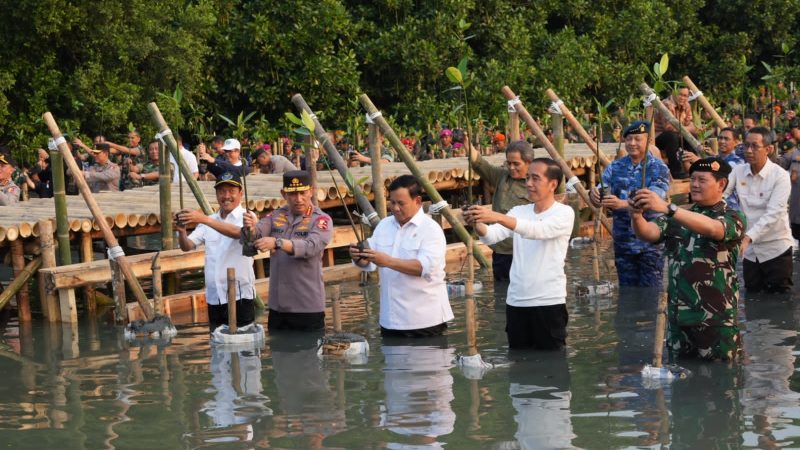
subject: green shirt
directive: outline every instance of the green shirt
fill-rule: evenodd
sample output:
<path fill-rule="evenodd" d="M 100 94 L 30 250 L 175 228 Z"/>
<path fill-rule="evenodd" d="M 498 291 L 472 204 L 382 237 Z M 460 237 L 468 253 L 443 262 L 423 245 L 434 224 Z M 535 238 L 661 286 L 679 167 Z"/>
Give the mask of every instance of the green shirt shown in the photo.
<path fill-rule="evenodd" d="M 492 199 L 492 210 L 498 212 L 505 214 L 511 209 L 516 206 L 529 204 L 528 194 L 525 179 L 513 179 L 506 168 L 495 166 L 490 163 L 483 158 L 479 157 L 473 164 L 474 169 L 479 173 L 481 177 L 494 187 L 494 193 Z M 492 245 L 491 246 L 492 250 L 499 254 L 512 254 L 513 244 L 513 238 L 509 238 Z"/>

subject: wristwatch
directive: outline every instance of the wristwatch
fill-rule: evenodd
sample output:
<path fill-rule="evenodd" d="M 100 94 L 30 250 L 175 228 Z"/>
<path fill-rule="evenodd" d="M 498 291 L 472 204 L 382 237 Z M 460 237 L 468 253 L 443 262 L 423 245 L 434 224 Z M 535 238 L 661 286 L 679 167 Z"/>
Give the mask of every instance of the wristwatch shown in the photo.
<path fill-rule="evenodd" d="M 674 204 L 675 203 L 670 203 L 668 206 L 668 210 L 666 214 L 668 218 L 669 217 L 673 217 L 679 208 L 678 205 Z"/>
<path fill-rule="evenodd" d="M 275 241 L 275 250 L 282 250 L 283 244 L 283 239 L 281 238 L 277 238 Z"/>

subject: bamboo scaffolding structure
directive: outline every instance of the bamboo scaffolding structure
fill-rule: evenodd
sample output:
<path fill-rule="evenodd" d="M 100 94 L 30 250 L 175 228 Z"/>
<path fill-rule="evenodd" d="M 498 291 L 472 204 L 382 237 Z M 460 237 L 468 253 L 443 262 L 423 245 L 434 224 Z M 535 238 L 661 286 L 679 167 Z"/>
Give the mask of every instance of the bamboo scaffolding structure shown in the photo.
<path fill-rule="evenodd" d="M 43 118 L 56 142 L 61 141 L 58 145 L 59 150 L 64 158 L 65 162 L 75 177 L 80 192 L 97 221 L 99 226 L 110 249 L 119 249 L 119 244 L 108 225 L 104 220 L 104 216 L 94 199 L 87 183 L 77 165 L 52 115 L 46 111 Z M 133 273 L 125 255 L 120 250 L 120 255 L 115 259 L 119 265 L 147 320 L 153 319 L 154 315 L 141 286 Z"/>
<path fill-rule="evenodd" d="M 236 281 L 235 268 L 228 267 L 227 270 L 227 284 L 228 316 L 229 334 L 233 335 L 237 333 L 236 301 Z"/>
<path fill-rule="evenodd" d="M 568 179 L 575 179 L 575 176 L 571 169 L 547 138 L 538 124 L 533 119 L 521 102 L 517 102 L 514 106 L 517 112 L 540 141 L 552 159 L 557 162 Z M 574 187 L 585 203 L 592 209 L 595 214 L 598 214 L 603 225 L 612 234 L 612 227 L 607 217 L 599 216 L 599 210 L 590 201 L 587 191 L 580 182 L 576 182 Z M 507 100 L 519 100 L 514 93 L 508 86 L 503 86 L 502 91 Z"/>
<path fill-rule="evenodd" d="M 159 150 L 159 175 L 158 179 L 159 193 L 159 205 L 161 229 L 161 250 L 169 250 L 174 248 L 174 236 L 172 222 L 172 202 L 169 154 L 163 142 L 159 142 L 158 146 Z M 126 214 L 124 226 L 128 223 Z M 181 152 L 177 152 L 179 158 Z"/>
<path fill-rule="evenodd" d="M 597 142 L 595 142 L 568 108 L 552 89 L 547 89 L 546 94 L 554 104 L 557 104 L 562 114 L 588 147 L 596 154 L 599 155 L 600 162 L 604 167 L 610 164 L 610 161 L 606 155 L 600 149 Z"/>
<path fill-rule="evenodd" d="M 329 139 L 324 129 L 314 113 L 300 94 L 295 94 L 292 98 L 292 102 L 299 111 L 304 111 L 311 115 L 315 127 L 314 132 L 315 136 L 322 146 L 333 165 L 342 177 L 349 190 L 353 192 L 360 209 L 367 218 L 369 222 L 370 227 L 374 228 L 380 220 L 379 216 L 361 189 L 357 184 L 348 182 L 348 175 L 349 171 L 345 162 L 333 144 Z"/>
<path fill-rule="evenodd" d="M 674 116 L 658 97 L 652 89 L 647 83 L 642 83 L 640 86 L 640 90 L 644 95 L 649 96 L 653 95 L 655 97 L 652 102 L 657 108 L 659 113 L 663 115 L 674 128 L 678 130 L 683 137 L 685 141 L 689 144 L 691 148 L 699 153 L 702 151 L 702 146 L 697 140 Z"/>
<path fill-rule="evenodd" d="M 422 175 L 422 173 L 413 157 L 408 151 L 388 123 L 382 116 L 366 94 L 359 95 L 360 103 L 373 119 L 372 119 L 380 128 L 383 134 L 395 150 L 411 172 L 418 179 L 433 203 L 439 203 L 443 201 L 442 197 L 433 185 L 426 179 Z M 446 218 L 459 238 L 465 245 L 469 245 L 472 241 L 469 233 L 461 222 L 456 219 L 452 212 L 451 208 L 447 205 L 441 211 L 442 216 Z M 490 265 L 487 259 L 477 247 L 473 245 L 471 251 L 482 267 L 489 267 Z"/>
<path fill-rule="evenodd" d="M 689 88 L 693 95 L 699 94 L 696 99 L 697 99 L 704 109 L 712 118 L 715 124 L 720 128 L 724 128 L 728 126 L 725 122 L 719 115 L 710 103 L 690 78 L 687 74 L 682 79 L 685 85 Z"/>
<path fill-rule="evenodd" d="M 27 322 L 31 320 L 30 298 L 28 289 L 27 282 L 18 288 L 16 297 L 17 301 L 18 317 L 21 322 Z M 11 250 L 11 257 L 15 279 L 20 277 L 25 270 L 26 266 L 24 257 L 23 240 L 12 241 Z M 41 258 L 39 258 L 39 267 L 41 264 Z M 31 278 L 29 274 L 27 278 Z"/>
<path fill-rule="evenodd" d="M 72 264 L 69 237 L 69 225 L 67 221 L 68 215 L 66 204 L 66 188 L 63 158 L 58 151 L 50 151 L 51 170 L 53 179 L 54 197 L 56 220 L 57 237 L 59 253 L 59 257 L 62 265 L 67 265 Z"/>
<path fill-rule="evenodd" d="M 0 295 L 0 310 L 2 310 L 12 297 L 16 295 L 23 287 L 26 287 L 29 280 L 42 265 L 42 259 L 40 255 L 29 262 L 17 273 L 11 282 Z"/>
<path fill-rule="evenodd" d="M 374 195 L 375 209 L 380 219 L 386 218 L 387 210 L 386 199 L 383 184 L 382 164 L 380 158 L 381 144 L 378 140 L 379 132 L 377 125 L 373 124 L 368 124 L 368 136 L 367 140 L 370 156 L 372 162 L 371 167 L 372 183 Z"/>
<path fill-rule="evenodd" d="M 56 253 L 55 249 L 53 223 L 49 220 L 42 220 L 40 223 L 40 229 L 41 233 L 40 244 L 42 263 L 42 268 L 47 268 L 56 267 Z M 46 320 L 50 322 L 58 321 L 60 315 L 60 311 L 58 307 L 58 300 L 53 291 L 47 288 L 43 272 L 37 271 L 40 299 L 43 313 Z"/>

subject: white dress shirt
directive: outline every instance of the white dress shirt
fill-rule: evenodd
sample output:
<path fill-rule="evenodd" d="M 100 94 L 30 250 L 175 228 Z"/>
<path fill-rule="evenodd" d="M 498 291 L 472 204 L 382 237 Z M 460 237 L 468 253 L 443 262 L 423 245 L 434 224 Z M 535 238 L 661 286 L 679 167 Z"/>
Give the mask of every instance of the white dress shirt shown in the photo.
<path fill-rule="evenodd" d="M 422 266 L 422 276 L 408 275 L 386 267 L 380 267 L 380 325 L 386 329 L 405 330 L 425 328 L 441 324 L 454 318 L 449 301 L 445 280 L 445 266 L 446 240 L 441 227 L 420 209 L 402 228 L 393 216 L 385 218 L 378 224 L 368 242 L 370 248 L 386 253 L 395 258 L 418 260 Z M 361 269 L 372 272 L 377 268 L 373 263 Z"/>
<path fill-rule="evenodd" d="M 520 307 L 534 307 L 561 304 L 565 304 L 567 291 L 564 264 L 574 223 L 574 211 L 569 206 L 557 202 L 541 213 L 535 213 L 535 204 L 515 206 L 506 214 L 517 219 L 517 225 L 513 231 L 499 224 L 494 224 L 487 227 L 487 233 L 479 239 L 487 244 L 492 244 L 513 236 L 513 259 L 510 271 L 510 280 L 506 301 L 509 305 Z"/>
<path fill-rule="evenodd" d="M 236 270 L 236 300 L 243 298 L 250 299 L 255 298 L 255 278 L 253 270 L 253 258 L 242 256 L 242 245 L 239 240 L 230 238 L 201 223 L 188 237 L 197 246 L 205 244 L 205 268 L 206 302 L 212 305 L 227 304 L 227 268 L 232 267 Z M 212 219 L 239 226 L 243 225 L 244 208 L 238 206 L 222 220 L 218 212 L 208 217 Z"/>
<path fill-rule="evenodd" d="M 199 172 L 198 163 L 196 156 L 190 151 L 184 148 L 181 148 L 181 159 L 185 162 L 189 169 L 192 174 Z M 178 173 L 179 169 L 176 161 L 171 152 L 170 153 L 170 163 L 172 167 L 173 174 L 172 183 L 177 185 L 179 182 L 179 177 Z"/>
<path fill-rule="evenodd" d="M 766 165 L 756 174 L 752 173 L 750 164 L 735 166 L 729 177 L 729 183 L 724 194 L 725 198 L 735 190 L 738 196 L 741 209 L 747 220 L 747 234 L 752 242 L 743 255 L 745 259 L 752 261 L 765 262 L 777 257 L 793 246 L 793 239 L 789 223 L 788 210 L 788 203 L 791 187 L 789 174 L 782 168 L 768 159 Z"/>

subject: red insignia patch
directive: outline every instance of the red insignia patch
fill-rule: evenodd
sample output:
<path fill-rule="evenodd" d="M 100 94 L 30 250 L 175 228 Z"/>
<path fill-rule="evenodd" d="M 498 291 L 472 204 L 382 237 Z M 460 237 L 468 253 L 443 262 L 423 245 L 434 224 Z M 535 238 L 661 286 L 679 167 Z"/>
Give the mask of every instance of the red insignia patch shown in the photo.
<path fill-rule="evenodd" d="M 328 230 L 329 226 L 329 223 L 327 219 L 325 218 L 319 218 L 317 222 L 317 227 L 322 230 Z"/>

